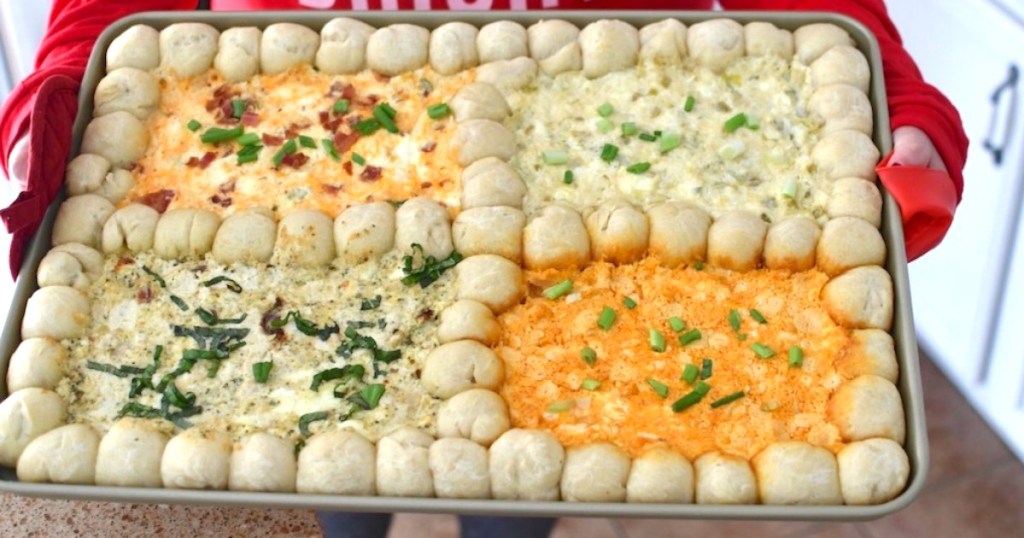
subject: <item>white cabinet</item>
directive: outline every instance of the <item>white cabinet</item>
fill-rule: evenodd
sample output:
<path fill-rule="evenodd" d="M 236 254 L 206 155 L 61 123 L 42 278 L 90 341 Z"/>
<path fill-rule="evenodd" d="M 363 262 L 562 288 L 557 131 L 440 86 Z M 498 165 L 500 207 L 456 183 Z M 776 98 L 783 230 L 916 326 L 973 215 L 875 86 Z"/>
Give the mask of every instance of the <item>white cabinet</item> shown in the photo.
<path fill-rule="evenodd" d="M 941 0 L 928 3 L 927 8 L 914 0 L 889 0 L 889 10 L 912 56 L 916 59 L 926 80 L 940 88 L 958 107 L 971 143 L 965 172 L 966 190 L 951 230 L 940 247 L 910 265 L 911 293 L 920 343 L 1024 461 L 1024 313 L 1024 233 L 1021 229 L 1022 198 L 1024 194 L 1024 115 L 1024 27 L 990 1 Z"/>

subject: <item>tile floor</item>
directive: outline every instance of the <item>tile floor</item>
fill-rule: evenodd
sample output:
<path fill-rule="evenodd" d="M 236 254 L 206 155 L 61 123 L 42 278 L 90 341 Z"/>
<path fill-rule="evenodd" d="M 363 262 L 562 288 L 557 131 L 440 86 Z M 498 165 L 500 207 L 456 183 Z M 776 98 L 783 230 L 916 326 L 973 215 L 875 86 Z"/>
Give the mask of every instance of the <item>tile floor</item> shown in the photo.
<path fill-rule="evenodd" d="M 1024 529 L 1024 466 L 1013 456 L 929 360 L 921 360 L 927 422 L 931 451 L 931 464 L 926 488 L 918 500 L 905 510 L 882 519 L 866 523 L 740 522 L 585 519 L 562 519 L 556 528 L 554 538 L 653 538 L 679 536 L 718 536 L 876 538 L 903 536 L 928 538 L 990 536 L 1020 536 Z M 312 511 L 199 508 L 178 506 L 122 505 L 112 503 L 35 500 L 0 493 L 0 537 L 40 536 L 276 536 L 299 537 L 320 535 Z M 389 538 L 436 538 L 456 536 L 458 524 L 453 516 L 399 514 L 394 521 Z"/>

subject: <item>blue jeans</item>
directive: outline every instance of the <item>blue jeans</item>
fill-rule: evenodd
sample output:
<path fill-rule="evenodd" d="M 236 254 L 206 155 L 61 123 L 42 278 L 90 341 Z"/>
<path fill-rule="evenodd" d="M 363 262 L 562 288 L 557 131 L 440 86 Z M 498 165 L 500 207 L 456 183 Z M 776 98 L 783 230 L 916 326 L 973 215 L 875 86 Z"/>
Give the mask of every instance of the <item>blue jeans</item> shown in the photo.
<path fill-rule="evenodd" d="M 458 516 L 460 524 L 462 538 L 544 538 L 549 536 L 556 522 L 556 518 L 533 518 L 486 516 Z M 391 523 L 392 514 L 333 512 L 317 512 L 317 517 L 325 538 L 385 538 Z"/>

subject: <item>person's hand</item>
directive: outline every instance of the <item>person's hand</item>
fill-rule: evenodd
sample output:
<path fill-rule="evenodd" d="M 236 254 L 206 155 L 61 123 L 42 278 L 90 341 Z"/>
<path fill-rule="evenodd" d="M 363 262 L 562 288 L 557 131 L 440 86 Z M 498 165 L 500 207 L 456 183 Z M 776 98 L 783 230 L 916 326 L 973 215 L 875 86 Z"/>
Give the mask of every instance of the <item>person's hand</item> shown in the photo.
<path fill-rule="evenodd" d="M 893 133 L 893 142 L 894 148 L 892 157 L 888 163 L 893 166 L 915 166 L 947 171 L 945 164 L 927 134 L 919 128 L 911 126 L 904 126 L 896 129 Z"/>

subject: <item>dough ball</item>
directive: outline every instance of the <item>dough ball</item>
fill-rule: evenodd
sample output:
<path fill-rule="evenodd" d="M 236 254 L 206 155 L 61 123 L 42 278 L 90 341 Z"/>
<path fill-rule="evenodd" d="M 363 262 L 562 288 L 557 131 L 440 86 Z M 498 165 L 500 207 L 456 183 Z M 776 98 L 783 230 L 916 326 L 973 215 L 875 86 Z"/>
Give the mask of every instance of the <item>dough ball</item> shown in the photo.
<path fill-rule="evenodd" d="M 486 345 L 492 345 L 497 342 L 500 337 L 500 327 L 490 309 L 485 305 L 479 302 L 470 300 L 459 300 L 441 312 L 437 335 L 442 344 L 464 339 L 476 340 Z"/>
<path fill-rule="evenodd" d="M 481 63 L 512 59 L 528 55 L 527 44 L 528 37 L 526 29 L 518 23 L 506 20 L 500 20 L 482 26 L 476 38 L 477 51 Z"/>
<path fill-rule="evenodd" d="M 619 20 L 612 20 L 604 19 L 589 24 L 580 32 L 579 39 L 582 54 L 583 72 L 587 78 L 596 78 L 612 72 L 635 68 L 637 63 L 640 49 L 640 39 L 639 32 L 634 26 Z"/>
<path fill-rule="evenodd" d="M 126 67 L 130 67 L 147 71 L 157 68 L 160 64 L 160 55 L 159 32 L 147 25 L 138 24 L 129 28 L 113 39 L 107 49 L 106 56 L 106 68 L 107 72 Z"/>
<path fill-rule="evenodd" d="M 510 428 L 510 421 L 506 402 L 496 393 L 485 389 L 475 388 L 459 393 L 442 403 L 438 411 L 437 420 L 438 436 L 443 438 L 454 437 L 469 439 L 484 446 L 488 446 Z"/>
<path fill-rule="evenodd" d="M 832 192 L 829 198 L 827 210 L 829 217 L 833 218 L 845 216 L 863 219 L 876 227 L 881 226 L 882 196 L 875 183 L 855 177 L 837 179 L 833 184 Z"/>
<path fill-rule="evenodd" d="M 547 501 L 559 500 L 559 484 L 565 459 L 565 451 L 554 436 L 544 431 L 521 429 L 513 429 L 506 432 L 494 442 L 489 451 L 489 465 L 493 498 L 497 499 Z"/>
<path fill-rule="evenodd" d="M 141 487 L 162 487 L 161 462 L 168 439 L 167 431 L 169 423 L 131 417 L 124 417 L 115 422 L 101 440 L 98 448 L 95 479 L 97 485 L 106 486 Z"/>
<path fill-rule="evenodd" d="M 260 51 L 263 35 L 259 28 L 253 27 L 231 27 L 220 34 L 218 51 L 214 59 L 214 67 L 224 78 L 226 82 L 233 83 L 244 82 L 255 76 L 260 71 Z"/>
<path fill-rule="evenodd" d="M 308 439 L 298 456 L 296 490 L 300 493 L 312 493 L 338 495 L 374 495 L 376 491 L 376 451 L 374 445 L 358 433 L 342 430 L 335 430 L 314 435 Z"/>
<path fill-rule="evenodd" d="M 23 452 L 30 442 L 42 435 L 64 424 L 66 415 L 65 403 L 57 393 L 42 388 L 30 387 L 10 393 L 0 404 L 0 466 L 14 468 Z"/>
<path fill-rule="evenodd" d="M 765 241 L 764 253 L 765 265 L 771 269 L 779 269 L 793 271 L 807 271 L 815 266 L 815 254 L 821 232 L 816 221 L 809 217 L 796 216 L 783 219 L 771 225 L 768 230 Z"/>
<path fill-rule="evenodd" d="M 461 122 L 474 119 L 482 119 L 500 122 L 511 114 L 511 109 L 502 94 L 496 87 L 489 84 L 474 82 L 466 85 L 454 96 L 449 104 L 457 121 Z"/>
<path fill-rule="evenodd" d="M 444 344 L 433 349 L 427 354 L 420 379 L 421 383 L 431 395 L 439 398 L 446 399 L 471 388 L 484 388 L 496 390 L 504 378 L 504 364 L 490 348 L 476 341 L 470 340 L 461 340 Z"/>
<path fill-rule="evenodd" d="M 320 46 L 316 53 L 315 60 L 317 70 L 330 75 L 357 73 L 366 67 L 366 52 L 368 42 L 375 29 L 366 23 L 350 18 L 341 17 L 330 20 L 321 30 Z"/>
<path fill-rule="evenodd" d="M 160 103 L 160 88 L 156 77 L 146 71 L 130 67 L 125 67 L 111 71 L 98 82 L 94 94 L 94 117 L 108 114 L 118 111 L 126 112 L 143 121 L 158 108 Z"/>
<path fill-rule="evenodd" d="M 527 31 L 530 55 L 538 64 L 540 68 L 545 74 L 552 76 L 568 71 L 578 71 L 582 69 L 582 54 L 578 39 L 580 31 L 575 25 L 564 20 L 553 19 L 540 21 L 530 26 Z"/>
<path fill-rule="evenodd" d="M 472 441 L 466 439 L 449 438 L 436 440 L 430 447 L 428 457 L 429 466 L 433 477 L 435 494 L 441 498 L 474 498 L 481 499 L 490 497 L 490 480 L 487 449 Z"/>
<path fill-rule="evenodd" d="M 274 264 L 310 267 L 328 265 L 335 257 L 335 242 L 333 234 L 334 223 L 330 217 L 316 210 L 298 209 L 285 214 L 280 221 L 277 231 L 277 238 L 272 259 Z"/>
<path fill-rule="evenodd" d="M 462 175 L 461 207 L 464 211 L 476 207 L 497 206 L 507 206 L 521 209 L 526 192 L 525 184 L 511 165 L 495 157 L 488 157 L 474 162 L 465 168 Z"/>
<path fill-rule="evenodd" d="M 826 223 L 817 246 L 817 263 L 819 268 L 831 276 L 837 275 L 855 267 L 870 265 L 881 265 L 885 262 L 886 249 L 884 241 L 878 229 L 867 221 L 854 217 L 837 217 Z"/>
<path fill-rule="evenodd" d="M 460 212 L 452 225 L 452 232 L 455 249 L 465 256 L 471 256 L 479 254 L 494 254 L 519 263 L 522 257 L 522 236 L 526 221 L 525 214 L 518 208 L 499 206 L 466 209 Z"/>
<path fill-rule="evenodd" d="M 846 129 L 858 131 L 870 136 L 873 131 L 873 111 L 869 100 L 866 94 L 853 86 L 846 84 L 833 84 L 819 87 L 811 97 L 808 107 L 811 112 L 821 117 L 825 123 L 823 133 Z"/>
<path fill-rule="evenodd" d="M 297 466 L 292 443 L 265 432 L 258 432 L 246 436 L 234 444 L 230 459 L 228 483 L 228 489 L 236 491 L 295 492 Z"/>
<path fill-rule="evenodd" d="M 269 25 L 264 31 L 260 43 L 260 63 L 262 72 L 269 75 L 282 73 L 301 65 L 312 65 L 320 44 L 320 37 L 318 33 L 303 25 L 291 23 L 277 23 Z"/>
<path fill-rule="evenodd" d="M 564 206 L 554 205 L 543 208 L 524 228 L 523 254 L 526 267 L 530 269 L 540 269 L 582 267 L 590 262 L 591 254 L 590 239 L 582 218 L 575 210 Z"/>
<path fill-rule="evenodd" d="M 519 303 L 525 295 L 525 282 L 519 264 L 498 256 L 485 254 L 466 258 L 455 267 L 456 276 L 455 281 L 457 298 L 477 301 L 486 305 L 494 312 L 498 314 Z"/>
<path fill-rule="evenodd" d="M 76 289 L 64 286 L 50 286 L 36 290 L 27 301 L 22 322 L 21 334 L 23 339 L 45 337 L 59 340 L 82 337 L 91 321 L 91 306 L 88 296 Z"/>
<path fill-rule="evenodd" d="M 210 69 L 217 51 L 219 32 L 210 25 L 203 23 L 186 22 L 172 24 L 161 31 L 159 37 L 161 67 L 165 70 L 180 77 L 191 77 L 203 74 Z"/>
<path fill-rule="evenodd" d="M 641 44 L 640 49 L 640 57 L 645 60 L 665 64 L 675 64 L 681 62 L 687 55 L 687 30 L 685 25 L 676 19 L 666 19 L 655 23 L 648 24 L 640 29 L 639 36 Z"/>
<path fill-rule="evenodd" d="M 378 442 L 376 467 L 376 485 L 378 495 L 385 496 L 414 497 L 430 497 L 434 495 L 433 479 L 429 463 L 429 449 L 434 440 L 431 435 L 412 427 L 405 427 L 385 436 Z"/>
<path fill-rule="evenodd" d="M 768 56 L 773 55 L 790 61 L 794 54 L 794 40 L 791 32 L 777 27 L 770 23 L 757 21 L 746 24 L 744 30 L 745 51 L 748 56 Z"/>
<path fill-rule="evenodd" d="M 380 257 L 393 248 L 395 237 L 395 209 L 389 202 L 375 202 L 350 207 L 342 212 L 334 221 L 334 237 L 336 252 L 346 262 L 355 264 Z"/>
<path fill-rule="evenodd" d="M 430 32 L 423 27 L 407 24 L 397 24 L 378 29 L 368 39 L 366 51 L 366 61 L 369 68 L 384 75 L 393 76 L 420 68 L 427 63 Z"/>
<path fill-rule="evenodd" d="M 851 46 L 855 43 L 846 30 L 830 23 L 815 23 L 802 26 L 794 31 L 794 42 L 797 59 L 806 65 L 810 65 L 828 50 L 838 46 Z"/>
<path fill-rule="evenodd" d="M 55 246 L 67 243 L 77 243 L 94 248 L 99 248 L 101 244 L 102 231 L 105 223 L 115 210 L 114 206 L 105 198 L 91 193 L 67 198 L 60 206 L 53 226 L 52 241 Z"/>
<path fill-rule="evenodd" d="M 648 209 L 647 215 L 650 226 L 650 254 L 660 259 L 661 263 L 669 267 L 692 264 L 705 261 L 707 257 L 707 238 L 712 219 L 707 211 L 695 205 L 684 202 L 667 202 Z"/>
<path fill-rule="evenodd" d="M 478 31 L 476 27 L 464 22 L 448 22 L 431 31 L 429 46 L 429 61 L 432 68 L 437 72 L 443 75 L 453 75 L 467 69 L 474 67 L 479 64 L 479 59 L 476 42 Z"/>
<path fill-rule="evenodd" d="M 800 441 L 782 441 L 771 444 L 759 452 L 751 461 L 756 474 L 761 503 L 772 505 L 837 505 L 842 504 L 836 458 L 829 450 Z"/>
<path fill-rule="evenodd" d="M 835 361 L 835 369 L 847 379 L 852 379 L 861 375 L 869 374 L 881 377 L 895 384 L 899 376 L 899 368 L 893 338 L 885 331 L 877 329 L 852 330 L 851 336 L 852 340 Z"/>
<path fill-rule="evenodd" d="M 586 227 L 589 234 L 594 259 L 619 264 L 625 264 L 642 258 L 647 249 L 649 230 L 647 216 L 627 202 L 610 202 L 600 206 L 586 218 Z"/>
<path fill-rule="evenodd" d="M 211 211 L 200 209 L 172 209 L 163 214 L 157 224 L 154 240 L 154 250 L 161 258 L 168 259 L 196 258 L 201 257 L 211 250 L 221 223 L 220 217 Z"/>
<path fill-rule="evenodd" d="M 710 226 L 708 233 L 708 258 L 711 264 L 735 271 L 745 272 L 756 269 L 760 262 L 768 226 L 756 213 L 748 211 L 731 211 L 723 214 Z"/>
<path fill-rule="evenodd" d="M 120 111 L 114 111 L 102 116 L 93 118 L 86 127 L 82 138 L 81 153 L 95 154 L 104 158 L 114 167 L 126 168 L 143 157 L 149 142 L 149 135 L 147 130 L 140 120 L 128 112 Z"/>
<path fill-rule="evenodd" d="M 687 44 L 690 55 L 697 60 L 697 63 L 717 73 L 721 72 L 734 62 L 743 56 L 745 51 L 744 28 L 741 24 L 730 19 L 714 19 L 691 25 L 687 34 Z"/>
<path fill-rule="evenodd" d="M 887 330 L 891 327 L 893 311 L 893 287 L 891 277 L 885 269 L 877 266 L 865 266 L 852 269 L 832 279 L 822 290 L 822 298 L 828 312 L 836 322 L 845 327 L 860 329 L 874 328 Z"/>
<path fill-rule="evenodd" d="M 810 74 L 812 85 L 817 88 L 835 84 L 846 84 L 852 86 L 865 93 L 869 90 L 870 82 L 870 68 L 867 60 L 861 52 L 852 46 L 837 46 L 824 53 L 810 65 Z"/>
<path fill-rule="evenodd" d="M 232 446 L 230 436 L 224 432 L 212 431 L 205 431 L 197 426 L 186 430 L 170 439 L 165 448 L 161 462 L 161 476 L 164 487 L 180 489 L 208 489 L 221 490 L 227 488 Z"/>
<path fill-rule="evenodd" d="M 836 425 L 844 442 L 859 441 L 875 437 L 883 437 L 902 444 L 905 438 L 905 420 L 901 396 L 895 384 L 881 377 L 873 375 L 862 375 L 841 385 L 833 394 L 828 403 L 827 413 L 829 421 Z"/>
<path fill-rule="evenodd" d="M 89 286 L 103 273 L 104 256 L 94 249 L 78 243 L 66 243 L 55 247 L 48 252 L 40 262 L 37 272 L 37 282 L 39 287 L 56 286 L 70 286 L 84 292 L 88 290 Z"/>
<path fill-rule="evenodd" d="M 715 451 L 703 454 L 694 461 L 694 469 L 696 482 L 695 489 L 695 499 L 698 504 L 755 504 L 757 500 L 757 485 L 754 473 L 747 459 Z"/>
<path fill-rule="evenodd" d="M 538 63 L 534 59 L 527 57 L 520 57 L 509 60 L 499 60 L 482 65 L 476 69 L 476 81 L 493 85 L 503 92 L 507 92 L 522 89 L 532 84 L 537 77 Z"/>
<path fill-rule="evenodd" d="M 156 210 L 144 204 L 133 203 L 123 207 L 114 212 L 104 225 L 102 235 L 102 247 L 104 252 L 108 254 L 126 252 L 139 253 L 147 251 L 153 248 L 156 227 L 160 216 Z"/>
<path fill-rule="evenodd" d="M 217 231 L 212 248 L 212 255 L 218 262 L 226 264 L 239 263 L 264 263 L 269 261 L 273 253 L 277 226 L 273 219 L 266 213 L 258 209 L 246 210 L 234 214 L 225 219 Z"/>
<path fill-rule="evenodd" d="M 422 248 L 422 255 L 431 256 L 439 260 L 447 258 L 454 250 L 451 231 L 451 227 L 447 210 L 437 202 L 423 197 L 417 197 L 406 201 L 395 213 L 395 244 L 399 250 L 407 254 L 415 254 L 412 245 L 417 244 Z"/>
<path fill-rule="evenodd" d="M 491 120 L 481 119 L 464 120 L 458 124 L 452 141 L 457 154 L 458 163 L 465 167 L 484 158 L 495 157 L 505 161 L 509 160 L 515 152 L 516 146 L 515 135 L 500 123 Z"/>
<path fill-rule="evenodd" d="M 871 138 L 861 132 L 847 129 L 832 132 L 822 137 L 812 150 L 812 159 L 817 168 L 825 174 L 828 178 L 835 179 L 847 177 L 856 177 L 871 181 L 875 180 L 875 169 L 880 157 L 880 153 Z"/>
<path fill-rule="evenodd" d="M 666 448 L 656 447 L 646 451 L 633 461 L 626 487 L 626 501 L 637 503 L 661 503 L 688 504 L 693 502 L 694 490 L 694 474 L 693 467 L 689 460 L 680 454 Z"/>
<path fill-rule="evenodd" d="M 897 497 L 905 489 L 910 473 L 909 459 L 903 447 L 891 440 L 882 438 L 875 438 L 851 443 L 842 448 L 837 455 L 840 482 L 843 500 L 847 505 L 869 505 L 885 503 Z"/>
<path fill-rule="evenodd" d="M 626 484 L 630 473 L 631 461 L 627 454 L 615 445 L 608 443 L 597 443 L 567 449 L 560 486 L 563 500 L 570 502 L 622 502 L 626 500 Z"/>
<path fill-rule="evenodd" d="M 135 185 L 135 180 L 130 171 L 122 169 L 112 169 L 110 164 L 103 156 L 83 153 L 71 160 L 66 168 L 65 183 L 69 196 L 77 196 L 85 194 L 93 194 L 101 196 L 115 204 L 124 199 Z"/>
<path fill-rule="evenodd" d="M 37 437 L 27 445 L 17 462 L 17 472 L 18 480 L 24 482 L 41 482 L 90 485 L 95 482 L 95 470 L 100 436 L 91 426 L 84 424 L 71 424 L 58 427 Z"/>
<path fill-rule="evenodd" d="M 55 389 L 64 376 L 64 371 L 67 360 L 67 353 L 64 347 L 58 342 L 50 338 L 29 338 L 22 341 L 15 350 L 10 358 L 6 374 L 7 390 L 12 393 L 25 388 L 33 387 L 50 390 Z"/>

